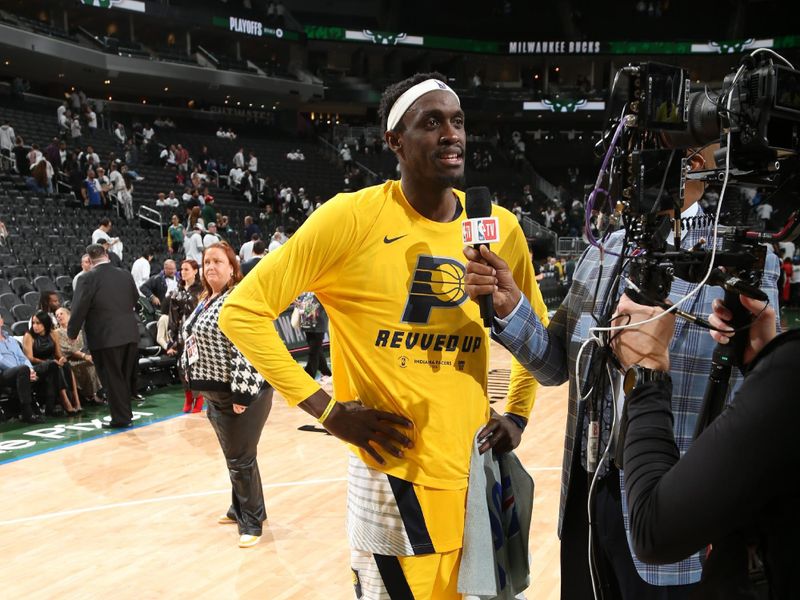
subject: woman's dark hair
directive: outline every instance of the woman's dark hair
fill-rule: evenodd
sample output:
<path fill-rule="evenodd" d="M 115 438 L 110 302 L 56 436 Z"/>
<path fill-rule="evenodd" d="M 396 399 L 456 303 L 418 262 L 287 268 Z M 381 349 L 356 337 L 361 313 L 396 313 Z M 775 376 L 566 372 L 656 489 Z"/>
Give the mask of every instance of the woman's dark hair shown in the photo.
<path fill-rule="evenodd" d="M 427 73 L 418 73 L 404 80 L 393 84 L 386 88 L 382 96 L 379 107 L 379 115 L 381 119 L 381 126 L 383 131 L 387 131 L 387 120 L 392 107 L 400 96 L 413 86 L 429 79 L 437 79 L 445 83 L 447 82 L 446 77 L 438 72 L 431 72 Z M 404 127 L 401 120 L 393 130 L 402 132 Z"/>
<path fill-rule="evenodd" d="M 48 183 L 47 170 L 47 164 L 45 159 L 41 159 L 36 165 L 32 167 L 30 171 L 32 176 L 36 181 L 39 186 L 43 188 L 47 187 Z"/>
<path fill-rule="evenodd" d="M 230 282 L 226 288 L 232 289 L 237 283 L 241 281 L 243 277 L 236 254 L 232 248 L 228 243 L 223 241 L 211 245 L 204 249 L 203 254 L 203 261 L 208 250 L 215 249 L 219 249 L 223 251 L 232 267 L 233 271 Z M 214 292 L 210 285 L 205 278 L 205 269 L 202 274 L 202 282 L 204 290 L 203 297 L 210 297 Z"/>
<path fill-rule="evenodd" d="M 182 269 L 183 264 L 187 264 L 197 273 L 200 269 L 198 262 L 193 259 L 184 259 L 180 264 Z M 199 283 L 199 278 L 195 275 L 195 283 Z M 185 282 L 183 285 L 185 286 Z"/>
<path fill-rule="evenodd" d="M 40 310 L 35 313 L 31 319 L 31 324 L 29 332 L 32 336 L 38 335 L 33 331 L 33 319 L 34 317 L 43 325 L 44 329 L 44 335 L 49 336 L 52 330 L 53 324 L 49 314 L 44 311 Z"/>

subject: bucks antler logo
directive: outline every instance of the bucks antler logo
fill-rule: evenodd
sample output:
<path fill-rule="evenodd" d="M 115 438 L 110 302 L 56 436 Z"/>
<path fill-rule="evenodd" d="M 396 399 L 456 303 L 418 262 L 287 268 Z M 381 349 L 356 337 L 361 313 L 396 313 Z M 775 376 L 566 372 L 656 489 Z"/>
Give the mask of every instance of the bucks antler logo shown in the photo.
<path fill-rule="evenodd" d="M 712 48 L 717 48 L 720 54 L 730 54 L 739 53 L 750 46 L 755 39 L 751 38 L 746 40 L 728 41 L 710 41 L 709 44 Z"/>
<path fill-rule="evenodd" d="M 552 112 L 563 113 L 575 112 L 579 106 L 581 106 L 587 102 L 587 99 L 564 100 L 559 100 L 557 99 L 553 100 L 543 99 L 542 104 L 548 107 Z"/>
<path fill-rule="evenodd" d="M 381 32 L 369 30 L 363 30 L 363 34 L 370 39 L 377 45 L 386 45 L 390 46 L 395 45 L 400 41 L 407 37 L 407 33 L 399 33 Z"/>

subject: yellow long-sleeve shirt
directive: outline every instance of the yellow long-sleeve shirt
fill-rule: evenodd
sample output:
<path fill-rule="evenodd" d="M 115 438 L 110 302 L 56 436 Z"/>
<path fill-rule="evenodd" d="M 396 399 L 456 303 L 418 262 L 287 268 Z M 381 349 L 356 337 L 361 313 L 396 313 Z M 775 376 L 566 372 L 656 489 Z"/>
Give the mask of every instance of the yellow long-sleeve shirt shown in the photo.
<path fill-rule="evenodd" d="M 365 405 L 402 415 L 414 424 L 408 435 L 415 444 L 401 460 L 384 452 L 387 463 L 381 466 L 359 448 L 352 448 L 367 465 L 408 481 L 440 489 L 461 489 L 467 486 L 472 436 L 488 419 L 487 383 L 489 338 L 480 321 L 479 308 L 465 293 L 465 261 L 461 239 L 461 219 L 446 223 L 430 221 L 415 211 L 404 196 L 399 180 L 334 197 L 317 210 L 284 246 L 264 258 L 227 298 L 218 321 L 224 333 L 292 406 L 316 393 L 320 386 L 291 358 L 271 322 L 303 291 L 315 292 L 329 314 L 335 397 L 342 401 L 360 399 Z M 495 205 L 492 215 L 499 218 L 501 241 L 492 247 L 512 268 L 515 280 L 546 324 L 548 315 L 537 285 L 524 236 L 513 214 Z M 507 411 L 527 417 L 532 409 L 537 382 L 514 360 Z M 464 193 L 455 192 L 463 206 Z"/>

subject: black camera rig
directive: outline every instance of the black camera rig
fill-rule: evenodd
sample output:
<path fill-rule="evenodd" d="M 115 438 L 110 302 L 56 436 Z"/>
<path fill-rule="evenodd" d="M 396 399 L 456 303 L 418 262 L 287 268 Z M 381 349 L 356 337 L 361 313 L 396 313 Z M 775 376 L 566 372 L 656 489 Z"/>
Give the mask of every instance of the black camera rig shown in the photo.
<path fill-rule="evenodd" d="M 743 59 L 738 69 L 725 77 L 721 89 L 712 93 L 705 85 L 693 87 L 685 69 L 653 62 L 629 65 L 618 71 L 612 87 L 609 125 L 597 147 L 605 158 L 595 186 L 587 203 L 587 221 L 593 208 L 611 212 L 611 221 L 623 226 L 626 233 L 622 259 L 629 261 L 631 287 L 626 291 L 637 303 L 663 305 L 675 277 L 697 284 L 722 286 L 725 290 L 725 304 L 734 311 L 733 329 L 747 327 L 751 317 L 738 301 L 740 293 L 763 301 L 768 298 L 759 288 L 767 257 L 766 244 L 793 239 L 800 234 L 800 221 L 796 210 L 779 232 L 769 233 L 747 225 L 746 213 L 729 201 L 722 212 L 724 197 L 729 185 L 758 187 L 789 194 L 791 204 L 800 207 L 798 184 L 800 145 L 800 72 L 772 50 L 759 49 Z M 716 346 L 705 409 L 698 422 L 697 434 L 722 410 L 731 365 L 740 365 L 747 336 L 739 335 L 732 344 Z M 693 181 L 722 186 L 716 214 L 680 219 L 688 183 Z M 670 232 L 680 241 L 684 229 L 703 226 L 711 234 L 693 248 L 683 249 L 667 244 Z M 718 143 L 714 167 L 692 170 L 692 154 Z M 592 244 L 602 244 L 587 232 Z"/>

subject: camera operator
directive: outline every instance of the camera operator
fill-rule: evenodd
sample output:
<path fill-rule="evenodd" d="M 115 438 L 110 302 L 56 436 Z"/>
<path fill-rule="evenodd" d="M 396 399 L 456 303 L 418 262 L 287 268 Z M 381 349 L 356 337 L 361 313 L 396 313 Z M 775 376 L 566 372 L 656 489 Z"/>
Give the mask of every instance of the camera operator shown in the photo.
<path fill-rule="evenodd" d="M 796 597 L 796 545 L 800 530 L 796 507 L 800 501 L 793 473 L 800 460 L 798 445 L 789 441 L 795 437 L 800 408 L 794 387 L 800 349 L 800 330 L 791 330 L 776 337 L 775 310 L 761 302 L 741 296 L 741 303 L 756 317 L 750 329 L 736 334 L 748 337 L 744 382 L 727 410 L 706 428 L 681 459 L 673 436 L 672 387 L 669 377 L 670 357 L 660 340 L 672 337 L 675 321 L 671 314 L 633 329 L 624 329 L 612 344 L 622 366 L 638 365 L 629 370 L 637 384 L 626 393 L 625 408 L 627 423 L 624 445 L 625 483 L 629 501 L 632 542 L 636 555 L 650 564 L 676 561 L 710 544 L 712 549 L 704 564 L 702 581 L 695 592 L 696 597 L 726 599 L 781 599 Z M 663 311 L 658 308 L 640 306 L 623 295 L 617 309 L 621 322 L 639 322 Z M 717 300 L 710 321 L 716 327 L 729 330 L 725 322 L 732 314 Z M 714 339 L 727 343 L 726 334 L 713 332 Z M 651 376 L 643 377 L 644 369 L 652 369 Z"/>
<path fill-rule="evenodd" d="M 619 388 L 620 382 L 606 376 L 611 349 L 591 345 L 582 353 L 580 367 L 576 363 L 582 342 L 591 337 L 591 327 L 607 326 L 625 285 L 626 266 L 614 253 L 623 255 L 624 230 L 612 233 L 604 243 L 605 253 L 591 245 L 577 265 L 569 292 L 547 328 L 543 326 L 513 282 L 505 263 L 484 247 L 481 253 L 466 247 L 467 266 L 466 289 L 471 298 L 492 292 L 496 316 L 492 334 L 544 385 L 558 385 L 569 380 L 569 404 L 564 451 L 558 534 L 561 540 L 561 600 L 584 600 L 595 596 L 595 585 L 588 562 L 590 529 L 588 511 L 592 473 L 587 467 L 587 437 L 590 426 L 586 402 L 580 398 L 593 389 L 600 433 L 596 457 L 600 459 L 612 439 L 609 457 L 614 455 L 612 428 L 614 413 L 611 391 Z M 591 505 L 592 558 L 603 599 L 644 600 L 671 600 L 688 598 L 702 571 L 699 553 L 677 564 L 652 566 L 639 561 L 633 554 L 628 541 L 624 476 L 611 459 L 598 460 Z M 691 442 L 711 367 L 713 341 L 702 328 L 681 319 L 668 342 L 673 386 L 672 410 L 675 417 L 675 437 L 679 450 L 685 453 Z M 700 316 L 712 312 L 712 301 L 723 296 L 722 288 L 706 286 L 681 306 L 683 310 Z M 698 203 L 704 192 L 703 181 L 687 180 L 681 218 L 704 215 Z M 777 306 L 778 259 L 769 252 L 761 285 L 773 306 Z M 703 222 L 687 230 L 680 241 L 667 240 L 686 250 L 712 237 L 712 228 Z M 686 152 L 693 172 L 714 166 L 713 146 Z M 669 300 L 674 304 L 697 286 L 677 278 L 673 281 Z M 738 373 L 731 381 L 731 393 L 742 382 Z M 577 389 L 576 370 L 582 389 Z"/>

